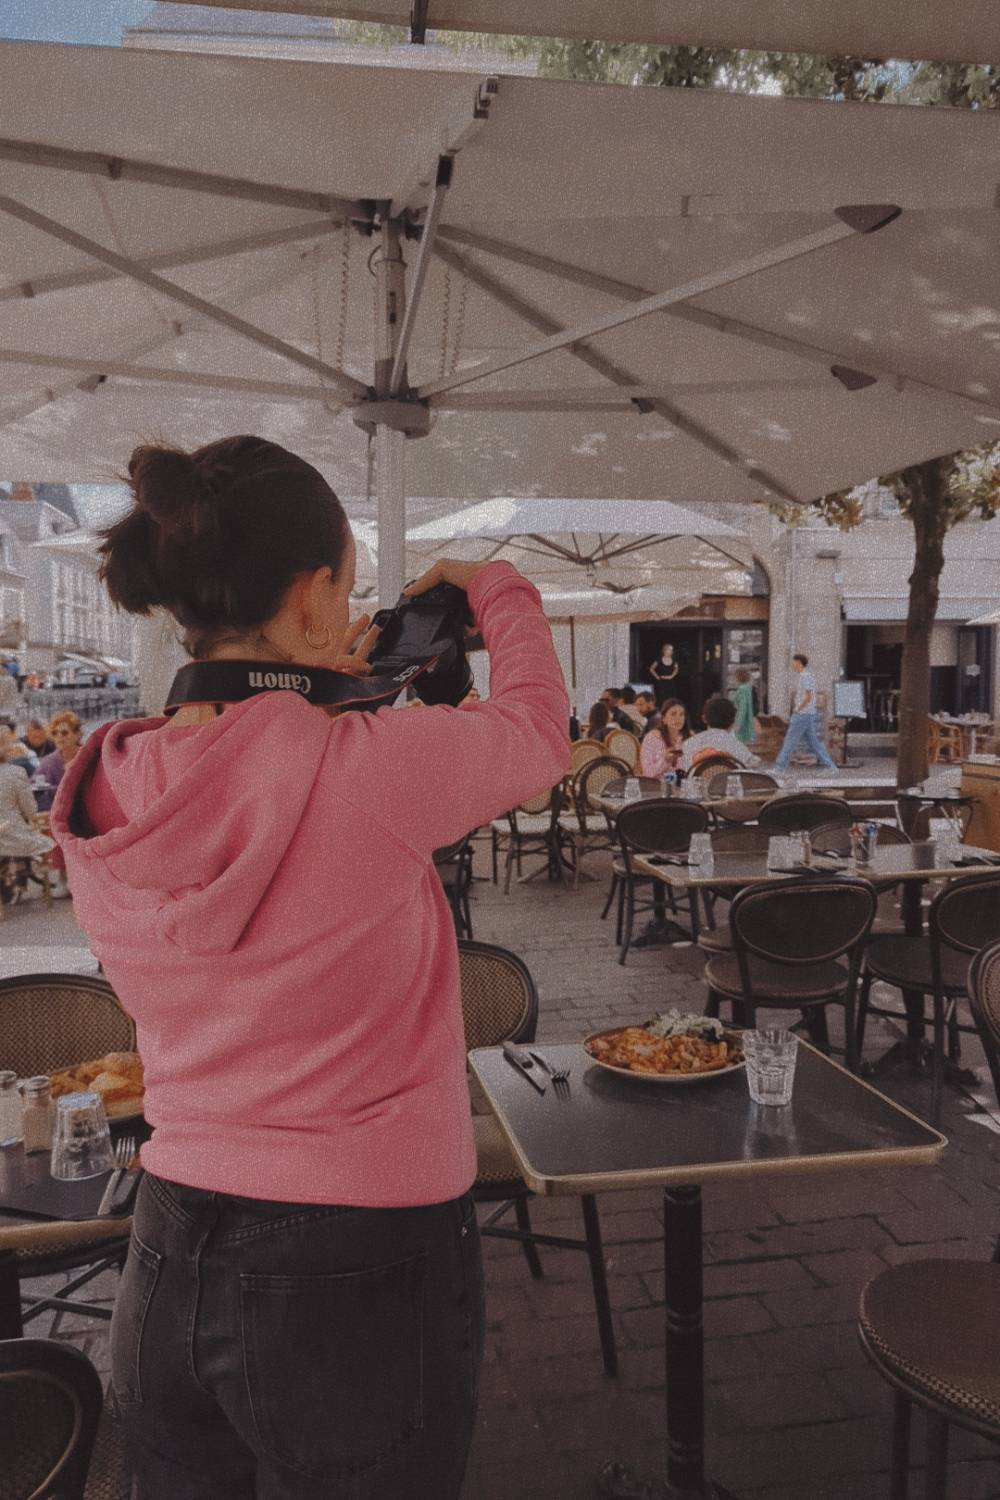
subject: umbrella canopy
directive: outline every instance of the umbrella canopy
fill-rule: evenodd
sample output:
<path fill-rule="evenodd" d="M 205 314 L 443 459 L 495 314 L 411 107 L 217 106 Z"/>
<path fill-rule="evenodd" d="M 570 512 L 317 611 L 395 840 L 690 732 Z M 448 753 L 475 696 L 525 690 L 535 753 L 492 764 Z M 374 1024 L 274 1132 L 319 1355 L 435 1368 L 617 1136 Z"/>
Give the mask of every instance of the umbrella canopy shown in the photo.
<path fill-rule="evenodd" d="M 0 46 L 0 254 L 0 451 L 3 470 L 48 479 L 106 479 L 121 470 L 131 444 L 157 431 L 187 446 L 248 427 L 303 452 L 346 494 L 366 489 L 368 432 L 378 432 L 382 552 L 391 516 L 400 527 L 383 597 L 401 577 L 404 448 L 408 488 L 424 496 L 625 497 L 638 500 L 804 500 L 920 459 L 994 437 L 1000 424 L 1000 375 L 996 369 L 995 182 L 1000 179 L 1000 121 L 994 112 L 840 105 L 809 101 L 211 56 L 13 44 Z"/>
<path fill-rule="evenodd" d="M 1000 14 L 992 0 L 955 0 L 946 8 L 936 0 L 885 0 L 874 6 L 867 0 L 797 0 L 793 6 L 782 0 L 714 0 L 707 6 L 704 0 L 620 0 L 508 0 L 384 0 L 194 0 L 200 5 L 345 18 L 412 28 L 418 41 L 427 27 L 518 35 L 713 47 L 970 62 L 1000 61 Z"/>

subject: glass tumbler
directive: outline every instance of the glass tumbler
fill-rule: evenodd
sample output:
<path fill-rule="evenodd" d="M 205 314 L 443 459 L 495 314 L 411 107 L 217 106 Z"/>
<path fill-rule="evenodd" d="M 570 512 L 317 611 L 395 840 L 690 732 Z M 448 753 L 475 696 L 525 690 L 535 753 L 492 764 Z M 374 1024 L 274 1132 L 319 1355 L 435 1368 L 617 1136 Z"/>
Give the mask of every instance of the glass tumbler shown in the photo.
<path fill-rule="evenodd" d="M 725 787 L 725 795 L 728 800 L 739 800 L 742 794 L 742 783 L 741 778 L 737 775 L 729 775 L 726 780 Z"/>
<path fill-rule="evenodd" d="M 108 1124 L 100 1096 L 90 1091 L 64 1095 L 57 1100 L 51 1159 L 51 1176 L 61 1180 L 83 1180 L 113 1169 L 114 1159 Z"/>
<path fill-rule="evenodd" d="M 792 850 L 790 846 L 790 840 L 788 836 L 781 835 L 769 838 L 767 853 L 767 870 L 774 872 L 786 872 L 792 868 Z"/>
<path fill-rule="evenodd" d="M 637 777 L 628 777 L 625 782 L 623 796 L 626 801 L 637 801 L 642 799 L 641 785 Z"/>
<path fill-rule="evenodd" d="M 792 1098 L 798 1042 L 797 1036 L 784 1027 L 745 1031 L 741 1039 L 746 1062 L 746 1073 L 751 1100 L 758 1104 L 782 1106 L 788 1105 Z"/>
<path fill-rule="evenodd" d="M 688 865 L 707 873 L 711 873 L 714 865 L 714 859 L 711 836 L 708 832 L 699 832 L 691 834 L 688 855 Z"/>

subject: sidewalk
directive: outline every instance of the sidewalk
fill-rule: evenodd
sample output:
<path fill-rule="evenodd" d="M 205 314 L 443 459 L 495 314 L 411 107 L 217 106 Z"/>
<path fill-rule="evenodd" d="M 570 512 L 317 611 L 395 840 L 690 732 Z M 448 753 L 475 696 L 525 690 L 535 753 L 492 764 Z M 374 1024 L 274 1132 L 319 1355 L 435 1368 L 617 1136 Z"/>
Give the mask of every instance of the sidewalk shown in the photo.
<path fill-rule="evenodd" d="M 970 1102 L 947 1089 L 941 1126 L 952 1142 L 940 1167 L 774 1179 L 705 1189 L 707 1426 L 711 1473 L 745 1500 L 887 1500 L 891 1394 L 863 1359 L 855 1329 L 858 1292 L 883 1266 L 930 1254 L 988 1259 L 1000 1224 L 1000 1112 L 973 1114 Z M 620 1457 L 649 1475 L 661 1464 L 664 1397 L 661 1212 L 658 1192 L 604 1194 L 599 1201 L 621 1370 L 616 1382 L 603 1377 L 586 1257 L 578 1252 L 541 1250 L 545 1279 L 533 1282 L 517 1245 L 485 1240 L 488 1324 L 479 1419 L 463 1500 L 593 1500 L 595 1476 L 604 1460 Z M 539 1041 L 571 1041 L 600 1026 L 639 1021 L 665 1005 L 702 1010 L 699 951 L 681 947 L 633 950 L 625 967 L 617 964 L 612 920 L 598 920 L 607 889 L 607 855 L 586 862 L 599 878 L 573 891 L 540 879 L 505 896 L 487 881 L 474 883 L 472 907 L 475 937 L 512 948 L 524 958 L 540 989 Z M 46 912 L 40 904 L 14 910 L 0 928 L 0 967 L 6 974 L 20 951 L 41 967 L 68 947 L 85 952 L 68 900 Z M 998 1500 L 1000 1483 L 997 1449 L 954 1433 L 949 1500 Z M 541 1229 L 578 1234 L 583 1226 L 575 1199 L 534 1202 L 532 1220 Z M 927 1110 L 929 1085 L 902 1077 L 887 1091 L 917 1113 Z M 66 1320 L 63 1333 L 83 1343 L 106 1369 L 106 1334 Z M 873 1022 L 868 1041 L 873 1054 L 884 1050 L 890 1038 L 884 1023 Z M 488 844 L 477 844 L 476 870 L 488 876 Z M 969 1037 L 964 1059 L 974 1067 L 983 1059 Z M 915 1422 L 914 1461 L 923 1461 L 920 1419 Z"/>

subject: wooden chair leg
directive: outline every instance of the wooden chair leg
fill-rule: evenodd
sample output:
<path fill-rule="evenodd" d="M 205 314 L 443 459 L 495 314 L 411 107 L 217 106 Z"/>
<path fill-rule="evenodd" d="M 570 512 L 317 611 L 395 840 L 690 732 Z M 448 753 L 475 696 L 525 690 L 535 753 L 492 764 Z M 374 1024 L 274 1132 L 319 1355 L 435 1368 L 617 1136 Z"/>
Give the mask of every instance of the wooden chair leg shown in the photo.
<path fill-rule="evenodd" d="M 519 854 L 515 856 L 515 847 L 514 840 L 508 843 L 505 871 L 504 894 L 509 895 L 511 880 L 515 860 L 516 856 L 519 862 Z"/>
<path fill-rule="evenodd" d="M 864 1040 L 866 1023 L 870 1000 L 870 994 L 873 978 L 872 974 L 866 965 L 863 971 L 857 1006 L 856 1033 L 855 1053 L 860 1062 L 863 1057 Z"/>
<path fill-rule="evenodd" d="M 720 1002 L 719 992 L 709 989 L 704 1012 L 705 1017 L 719 1018 Z"/>
<path fill-rule="evenodd" d="M 604 1368 L 607 1375 L 613 1377 L 618 1374 L 616 1343 L 610 1305 L 597 1206 L 593 1195 L 582 1195 L 581 1200 L 594 1296 Z"/>
<path fill-rule="evenodd" d="M 930 1117 L 930 1123 L 936 1127 L 940 1114 L 945 1052 L 944 996 L 936 992 L 933 996 L 933 1053 L 931 1061 L 932 1083 Z"/>
<path fill-rule="evenodd" d="M 817 1048 L 825 1053 L 829 1053 L 829 1038 L 825 1005 L 813 1005 L 803 1012 L 803 1017 L 806 1023 L 811 1041 Z"/>
<path fill-rule="evenodd" d="M 912 1405 L 908 1397 L 900 1390 L 894 1392 L 894 1415 L 892 1441 L 892 1459 L 890 1500 L 908 1500 L 910 1440 Z"/>
<path fill-rule="evenodd" d="M 619 879 L 618 875 L 613 872 L 612 879 L 607 900 L 601 914 L 601 920 L 605 920 L 613 902 L 618 889 Z"/>
<path fill-rule="evenodd" d="M 523 1252 L 531 1275 L 534 1279 L 541 1279 L 543 1275 L 543 1270 L 534 1241 L 530 1239 L 521 1240 Z M 532 1231 L 527 1200 L 522 1195 L 514 1200 L 516 1218 L 519 1229 L 524 1233 L 530 1235 Z"/>
<path fill-rule="evenodd" d="M 631 942 L 635 904 L 634 883 L 630 877 L 625 876 L 625 917 L 620 950 L 618 960 L 619 964 L 624 965 Z"/>
<path fill-rule="evenodd" d="M 926 1500 L 946 1500 L 948 1424 L 944 1417 L 928 1412 L 927 1417 L 927 1459 L 925 1493 Z"/>

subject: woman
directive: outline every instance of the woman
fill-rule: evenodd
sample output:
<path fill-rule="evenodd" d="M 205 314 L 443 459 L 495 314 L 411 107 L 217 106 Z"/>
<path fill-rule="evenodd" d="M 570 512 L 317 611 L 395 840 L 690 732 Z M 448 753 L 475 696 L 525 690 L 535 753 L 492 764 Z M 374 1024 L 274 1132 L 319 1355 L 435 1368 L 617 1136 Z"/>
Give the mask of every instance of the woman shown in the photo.
<path fill-rule="evenodd" d="M 756 737 L 754 693 L 750 671 L 742 667 L 736 672 L 737 685 L 733 693 L 732 700 L 736 709 L 736 718 L 733 730 L 735 737 L 747 746 L 751 745 Z"/>
<path fill-rule="evenodd" d="M 653 777 L 661 777 L 671 771 L 679 771 L 682 763 L 685 742 L 690 736 L 686 707 L 677 699 L 668 699 L 663 704 L 658 725 L 647 732 L 640 745 L 640 766 L 642 774 Z"/>
<path fill-rule="evenodd" d="M 53 849 L 53 843 L 33 826 L 36 807 L 27 772 L 13 762 L 18 746 L 12 735 L 0 737 L 0 897 L 5 905 L 20 900 L 27 886 L 31 860 Z"/>
<path fill-rule="evenodd" d="M 37 757 L 42 758 L 53 753 L 57 748 L 54 741 L 49 737 L 47 728 L 38 718 L 30 718 L 27 723 L 24 736 L 24 742 Z"/>
<path fill-rule="evenodd" d="M 48 733 L 56 747 L 54 751 L 42 757 L 38 765 L 38 776 L 45 779 L 46 787 L 37 789 L 38 810 L 46 811 L 51 808 L 57 789 L 68 767 L 80 751 L 83 741 L 83 726 L 78 716 L 70 710 L 64 710 L 54 715 L 48 726 Z"/>
<path fill-rule="evenodd" d="M 112 1377 L 142 1500 L 458 1500 L 474 1418 L 484 1328 L 482 1270 L 471 1188 L 476 1172 L 454 926 L 431 853 L 560 780 L 568 768 L 568 699 L 538 592 L 508 564 L 442 561 L 405 590 L 412 597 L 443 580 L 463 589 L 491 657 L 490 700 L 454 708 L 329 714 L 290 691 L 263 691 L 233 703 L 193 703 L 166 717 L 101 725 L 65 774 L 52 819 L 68 861 L 78 918 L 138 1033 L 152 1133 L 112 1330 Z M 349 618 L 355 544 L 339 501 L 317 470 L 290 452 L 255 437 L 230 437 L 191 453 L 140 447 L 129 464 L 134 508 L 104 534 L 101 574 L 115 603 L 134 614 L 165 606 L 179 623 L 188 655 L 363 672 L 375 633 Z"/>
<path fill-rule="evenodd" d="M 663 643 L 658 659 L 651 664 L 649 669 L 654 685 L 654 691 L 658 708 L 677 689 L 674 685 L 679 674 L 679 664 L 674 660 L 672 643 Z"/>
<path fill-rule="evenodd" d="M 597 701 L 591 707 L 588 718 L 586 737 L 603 743 L 613 727 L 609 707 L 602 701 Z"/>

